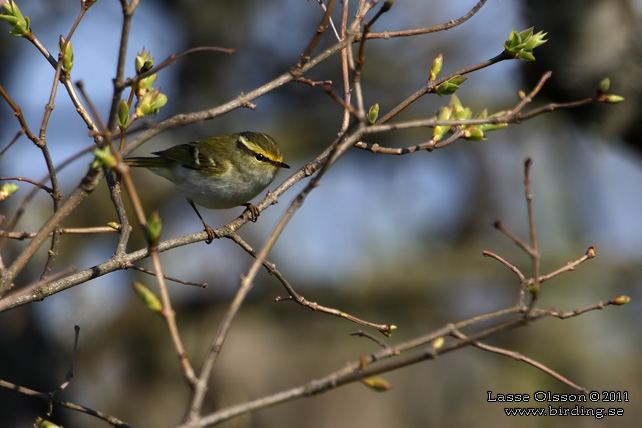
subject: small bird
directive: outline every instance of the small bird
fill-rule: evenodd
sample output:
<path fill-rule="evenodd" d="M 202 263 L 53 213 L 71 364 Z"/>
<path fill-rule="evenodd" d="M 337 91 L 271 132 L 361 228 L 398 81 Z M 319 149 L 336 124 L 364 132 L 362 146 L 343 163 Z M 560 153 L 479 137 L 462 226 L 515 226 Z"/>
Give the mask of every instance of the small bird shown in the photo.
<path fill-rule="evenodd" d="M 186 196 L 187 200 L 203 224 L 208 235 L 208 245 L 216 236 L 214 230 L 206 223 L 194 204 L 213 209 L 224 209 L 244 205 L 250 213 L 252 221 L 256 221 L 259 215 L 259 209 L 248 202 L 268 186 L 275 178 L 280 168 L 290 168 L 283 160 L 280 148 L 274 139 L 264 133 L 248 132 L 237 133 L 214 136 L 193 142 L 177 145 L 165 150 L 151 153 L 156 157 L 133 157 L 124 159 L 130 167 L 144 167 L 174 183 L 178 192 Z"/>

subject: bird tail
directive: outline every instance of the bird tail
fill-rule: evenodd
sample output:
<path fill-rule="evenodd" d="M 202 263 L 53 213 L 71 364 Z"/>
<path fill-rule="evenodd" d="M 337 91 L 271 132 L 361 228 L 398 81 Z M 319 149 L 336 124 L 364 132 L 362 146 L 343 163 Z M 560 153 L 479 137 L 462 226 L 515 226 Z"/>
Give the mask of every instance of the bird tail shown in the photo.
<path fill-rule="evenodd" d="M 157 168 L 165 168 L 169 167 L 169 162 L 165 159 L 158 157 L 131 157 L 124 159 L 125 163 L 131 167 Z"/>

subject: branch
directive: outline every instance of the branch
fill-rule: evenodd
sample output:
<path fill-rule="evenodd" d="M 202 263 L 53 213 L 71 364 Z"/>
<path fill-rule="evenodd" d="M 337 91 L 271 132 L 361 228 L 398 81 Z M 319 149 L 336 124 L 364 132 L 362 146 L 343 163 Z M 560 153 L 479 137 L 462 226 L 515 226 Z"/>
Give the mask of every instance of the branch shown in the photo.
<path fill-rule="evenodd" d="M 466 336 L 459 332 L 463 329 L 482 322 L 512 314 L 525 314 L 526 307 L 512 307 L 498 311 L 481 315 L 453 324 L 449 324 L 432 332 L 395 346 L 384 347 L 370 355 L 350 362 L 343 367 L 319 379 L 313 380 L 300 386 L 278 392 L 264 397 L 217 411 L 201 418 L 178 426 L 175 428 L 195 428 L 212 426 L 241 415 L 301 398 L 323 393 L 362 379 L 428 360 L 433 360 L 437 357 L 479 342 L 479 341 L 506 331 L 511 331 L 550 316 L 559 317 L 560 313 L 553 310 L 534 309 L 529 314 L 503 322 Z M 602 309 L 608 305 L 618 305 L 615 298 L 605 302 L 600 302 L 583 309 L 579 309 L 569 313 L 575 316 L 594 310 Z M 436 346 L 440 337 L 461 334 L 457 340 L 447 341 L 441 346 Z M 551 375 L 555 372 L 541 365 L 545 372 Z M 531 362 L 524 356 L 524 362 Z M 579 391 L 584 389 L 576 384 Z M 575 385 L 567 380 L 569 385 Z M 560 376 L 559 380 L 566 379 Z M 416 350 L 407 354 L 410 350 Z M 520 355 L 516 353 L 510 356 Z"/>
<path fill-rule="evenodd" d="M 589 390 L 574 383 L 565 377 L 539 362 L 523 355 L 515 351 L 512 351 L 497 347 L 484 344 L 478 341 L 473 341 L 471 345 L 480 349 L 493 353 L 506 356 L 519 361 L 524 362 L 536 368 L 581 393 L 588 394 Z M 451 335 L 460 339 L 466 339 L 465 335 L 459 332 L 455 332 Z"/>
<path fill-rule="evenodd" d="M 134 428 L 115 417 L 100 411 L 95 410 L 91 408 L 55 398 L 49 394 L 40 392 L 0 379 L 0 387 L 17 392 L 24 395 L 40 399 L 51 404 L 60 406 L 96 417 L 103 420 L 116 427 L 123 428 Z"/>
<path fill-rule="evenodd" d="M 369 38 L 380 38 L 387 39 L 395 37 L 404 37 L 420 35 L 443 31 L 453 28 L 462 24 L 471 18 L 483 7 L 487 0 L 480 0 L 468 13 L 455 20 L 451 20 L 446 23 L 431 27 L 398 31 L 388 31 L 376 33 L 371 33 L 366 36 Z"/>

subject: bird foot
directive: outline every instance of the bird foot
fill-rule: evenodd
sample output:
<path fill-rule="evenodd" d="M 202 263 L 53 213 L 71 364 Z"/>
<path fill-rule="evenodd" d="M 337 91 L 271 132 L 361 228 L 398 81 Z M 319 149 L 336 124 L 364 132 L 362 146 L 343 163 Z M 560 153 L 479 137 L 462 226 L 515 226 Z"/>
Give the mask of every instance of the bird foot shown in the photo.
<path fill-rule="evenodd" d="M 258 208 L 254 205 L 250 203 L 243 204 L 246 206 L 246 211 L 249 211 L 250 215 L 250 221 L 255 222 L 256 222 L 260 214 L 260 212 Z"/>
<path fill-rule="evenodd" d="M 208 239 L 204 242 L 209 245 L 214 239 L 219 238 L 218 234 L 209 225 L 204 222 L 203 223 L 205 227 L 205 230 L 208 236 Z"/>

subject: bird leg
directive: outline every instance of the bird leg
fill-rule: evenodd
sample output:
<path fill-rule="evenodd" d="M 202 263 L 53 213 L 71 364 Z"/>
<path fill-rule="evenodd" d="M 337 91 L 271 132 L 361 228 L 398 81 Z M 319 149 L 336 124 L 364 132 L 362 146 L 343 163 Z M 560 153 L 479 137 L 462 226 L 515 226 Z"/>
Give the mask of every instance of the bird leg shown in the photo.
<path fill-rule="evenodd" d="M 209 244 L 214 240 L 212 239 L 218 238 L 218 236 L 214 230 L 206 223 L 195 205 L 191 200 L 187 199 L 188 202 L 198 217 L 201 221 L 205 228 L 205 230 L 208 236 L 208 238 L 205 242 L 207 243 L 205 244 Z"/>

